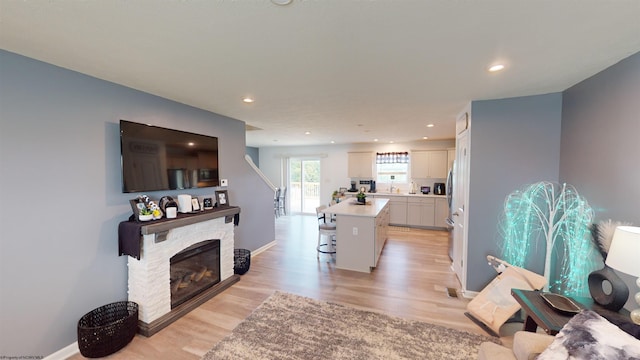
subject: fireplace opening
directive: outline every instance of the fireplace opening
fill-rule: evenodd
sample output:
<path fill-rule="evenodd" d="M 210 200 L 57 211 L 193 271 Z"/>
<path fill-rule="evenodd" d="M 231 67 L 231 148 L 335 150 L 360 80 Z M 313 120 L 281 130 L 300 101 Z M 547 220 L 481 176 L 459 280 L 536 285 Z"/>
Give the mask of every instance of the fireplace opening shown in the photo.
<path fill-rule="evenodd" d="M 208 240 L 193 245 L 174 255 L 170 260 L 171 302 L 172 309 L 191 299 L 207 289 L 220 282 L 220 240 Z"/>

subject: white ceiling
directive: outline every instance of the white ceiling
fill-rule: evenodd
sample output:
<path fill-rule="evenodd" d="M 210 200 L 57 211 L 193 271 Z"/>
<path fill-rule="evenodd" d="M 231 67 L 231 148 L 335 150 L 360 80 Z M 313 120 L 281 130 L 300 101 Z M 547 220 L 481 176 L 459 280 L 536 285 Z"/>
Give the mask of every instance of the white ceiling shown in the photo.
<path fill-rule="evenodd" d="M 168 1 L 150 0 L 70 1 L 0 0 L 0 48 L 230 117 L 262 129 L 247 132 L 248 146 L 269 146 L 369 142 L 376 138 L 383 142 L 454 138 L 454 117 L 471 100 L 494 99 L 562 91 L 640 50 L 640 0 L 293 0 L 289 6 L 278 6 L 267 0 L 234 0 Z M 506 63 L 505 71 L 489 74 L 487 67 L 496 62 Z M 247 95 L 257 100 L 248 106 L 240 100 Z"/>

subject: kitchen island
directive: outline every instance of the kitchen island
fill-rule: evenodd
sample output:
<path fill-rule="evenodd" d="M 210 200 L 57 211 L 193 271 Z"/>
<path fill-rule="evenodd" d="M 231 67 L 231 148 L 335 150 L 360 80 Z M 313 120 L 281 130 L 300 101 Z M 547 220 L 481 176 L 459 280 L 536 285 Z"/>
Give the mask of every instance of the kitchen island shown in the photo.
<path fill-rule="evenodd" d="M 387 229 L 389 222 L 389 200 L 378 198 L 368 199 L 365 205 L 358 204 L 356 198 L 346 200 L 324 209 L 323 213 L 336 215 L 336 268 L 364 272 L 371 272 L 371 269 L 376 267 L 387 237 Z"/>

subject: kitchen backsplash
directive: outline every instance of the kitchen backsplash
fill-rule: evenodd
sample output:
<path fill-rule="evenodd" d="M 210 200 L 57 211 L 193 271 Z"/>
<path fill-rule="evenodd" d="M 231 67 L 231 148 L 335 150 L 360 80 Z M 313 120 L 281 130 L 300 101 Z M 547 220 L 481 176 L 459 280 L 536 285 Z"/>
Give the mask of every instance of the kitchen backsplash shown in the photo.
<path fill-rule="evenodd" d="M 416 184 L 417 192 L 421 191 L 420 190 L 420 186 L 429 186 L 431 189 L 431 193 L 433 193 L 434 183 L 446 183 L 447 178 L 429 178 L 427 179 L 423 178 L 421 179 L 412 179 Z M 400 193 L 407 193 L 410 191 L 411 185 L 410 183 L 393 183 L 394 191 L 400 190 Z M 360 189 L 363 185 L 368 192 L 370 185 L 366 183 L 361 184 L 360 181 L 367 182 L 372 179 L 356 178 L 349 179 L 356 182 L 356 189 Z M 390 183 L 384 183 L 376 182 L 376 188 L 377 192 L 389 192 Z M 350 183 L 343 186 L 348 189 L 351 187 Z"/>

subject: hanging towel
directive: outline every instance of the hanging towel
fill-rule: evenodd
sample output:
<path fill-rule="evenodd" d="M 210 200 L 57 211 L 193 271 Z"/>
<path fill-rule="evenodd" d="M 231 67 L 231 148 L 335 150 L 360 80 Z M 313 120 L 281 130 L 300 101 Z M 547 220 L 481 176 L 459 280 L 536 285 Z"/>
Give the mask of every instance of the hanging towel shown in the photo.
<path fill-rule="evenodd" d="M 134 257 L 138 260 L 140 260 L 141 248 L 141 223 L 134 221 L 124 221 L 119 223 L 118 232 L 118 238 L 119 256 L 126 255 Z"/>

